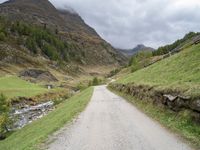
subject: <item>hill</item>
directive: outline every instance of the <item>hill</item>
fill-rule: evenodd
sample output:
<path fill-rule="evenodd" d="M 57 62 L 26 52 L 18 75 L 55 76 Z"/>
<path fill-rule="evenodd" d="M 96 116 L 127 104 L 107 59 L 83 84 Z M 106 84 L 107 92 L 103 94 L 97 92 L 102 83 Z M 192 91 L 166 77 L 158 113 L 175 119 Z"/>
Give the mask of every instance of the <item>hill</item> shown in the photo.
<path fill-rule="evenodd" d="M 200 88 L 200 69 L 199 71 L 200 63 L 199 59 L 200 57 L 200 44 L 198 44 L 183 50 L 183 51 L 168 58 L 158 62 L 150 66 L 137 71 L 133 73 L 127 75 L 120 79 L 119 82 L 125 84 L 130 83 L 134 83 L 138 85 L 146 85 L 155 86 L 160 88 L 177 89 L 183 91 L 185 94 L 194 95 L 200 94 L 199 92 Z"/>
<path fill-rule="evenodd" d="M 177 40 L 171 44 L 170 44 L 163 46 L 160 47 L 155 51 L 153 53 L 154 56 L 163 55 L 170 53 L 171 54 L 176 53 L 194 44 L 196 44 L 200 42 L 200 33 L 198 32 L 194 33 L 196 32 L 191 32 L 187 33 L 183 38 Z"/>
<path fill-rule="evenodd" d="M 73 13 L 66 10 L 58 10 L 47 0 L 10 0 L 0 5 L 1 27 L 0 39 L 1 59 L 1 67 L 8 72 L 11 70 L 6 68 L 8 66 L 16 69 L 28 67 L 50 68 L 60 68 L 65 71 L 72 72 L 69 68 L 83 65 L 84 66 L 104 66 L 108 65 L 117 66 L 124 64 L 126 62 L 126 58 L 122 56 L 108 43 L 99 36 L 94 29 L 88 26 L 77 13 Z M 71 69 L 74 70 L 82 70 L 80 69 Z"/>
<path fill-rule="evenodd" d="M 136 48 L 130 49 L 117 49 L 117 50 L 126 56 L 130 57 L 141 51 L 150 51 L 151 52 L 155 50 L 154 48 L 148 47 L 142 44 L 140 44 L 135 47 Z"/>

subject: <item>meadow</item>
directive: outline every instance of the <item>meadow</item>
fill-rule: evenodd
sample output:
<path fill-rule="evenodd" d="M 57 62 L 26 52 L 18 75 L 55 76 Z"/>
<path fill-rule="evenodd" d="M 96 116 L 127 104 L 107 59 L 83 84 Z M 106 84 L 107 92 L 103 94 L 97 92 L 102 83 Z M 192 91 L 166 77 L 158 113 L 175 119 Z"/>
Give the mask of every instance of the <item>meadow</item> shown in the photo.
<path fill-rule="evenodd" d="M 37 84 L 31 83 L 21 79 L 19 77 L 13 76 L 5 76 L 0 78 L 0 93 L 4 94 L 7 98 L 11 98 L 20 96 L 23 97 L 29 97 L 44 93 L 49 91 L 47 89 Z"/>

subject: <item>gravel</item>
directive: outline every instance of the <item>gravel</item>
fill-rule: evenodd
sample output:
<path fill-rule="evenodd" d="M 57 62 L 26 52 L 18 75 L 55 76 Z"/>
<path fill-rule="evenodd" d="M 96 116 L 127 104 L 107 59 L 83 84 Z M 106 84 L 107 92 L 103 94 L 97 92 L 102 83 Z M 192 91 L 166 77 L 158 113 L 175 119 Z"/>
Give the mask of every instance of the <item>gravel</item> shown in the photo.
<path fill-rule="evenodd" d="M 156 122 L 151 119 L 135 107 L 127 102 L 122 98 L 107 90 L 106 86 L 97 86 L 94 91 L 93 96 L 85 111 L 80 114 L 74 122 L 67 126 L 62 129 L 50 138 L 49 142 L 51 142 L 46 149 L 53 150 L 118 150 L 193 150 L 178 137 L 171 133 Z"/>

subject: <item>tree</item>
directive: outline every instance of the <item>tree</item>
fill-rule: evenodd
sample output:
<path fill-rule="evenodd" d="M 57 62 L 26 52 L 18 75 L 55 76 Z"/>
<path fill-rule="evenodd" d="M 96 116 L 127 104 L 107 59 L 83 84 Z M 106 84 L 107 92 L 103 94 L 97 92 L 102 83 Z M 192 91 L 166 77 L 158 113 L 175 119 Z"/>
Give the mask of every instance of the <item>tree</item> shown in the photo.
<path fill-rule="evenodd" d="M 99 85 L 99 81 L 97 77 L 94 77 L 92 84 L 95 85 L 93 86 Z"/>
<path fill-rule="evenodd" d="M 7 126 L 7 125 L 9 121 L 9 117 L 10 105 L 6 98 L 2 93 L 0 96 L 0 137 L 4 137 L 2 136 L 8 131 Z"/>

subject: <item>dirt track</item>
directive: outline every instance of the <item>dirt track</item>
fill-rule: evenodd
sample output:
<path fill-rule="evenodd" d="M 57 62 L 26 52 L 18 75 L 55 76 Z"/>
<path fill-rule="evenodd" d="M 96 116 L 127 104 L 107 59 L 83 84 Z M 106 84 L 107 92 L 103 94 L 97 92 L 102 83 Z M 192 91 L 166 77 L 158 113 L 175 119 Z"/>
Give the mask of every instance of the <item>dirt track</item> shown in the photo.
<path fill-rule="evenodd" d="M 94 93 L 91 101 L 84 112 L 82 112 L 75 122 L 71 125 L 66 127 L 57 133 L 53 138 L 54 140 L 48 147 L 49 150 L 192 150 L 188 145 L 184 143 L 178 138 L 174 135 L 149 118 L 132 105 L 127 102 L 122 98 L 118 96 L 107 90 L 105 86 L 99 86 L 95 88 Z"/>

